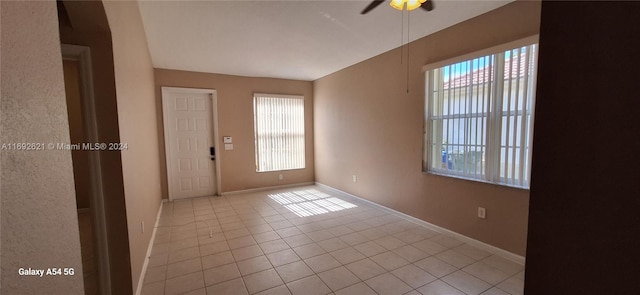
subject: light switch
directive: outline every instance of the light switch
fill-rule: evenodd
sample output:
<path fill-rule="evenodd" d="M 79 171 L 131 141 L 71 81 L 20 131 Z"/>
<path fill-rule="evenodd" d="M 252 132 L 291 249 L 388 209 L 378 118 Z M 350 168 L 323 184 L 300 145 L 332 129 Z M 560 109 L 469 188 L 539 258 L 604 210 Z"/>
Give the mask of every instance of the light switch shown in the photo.
<path fill-rule="evenodd" d="M 224 144 L 225 150 L 233 150 L 233 144 L 226 143 Z"/>
<path fill-rule="evenodd" d="M 232 137 L 228 136 L 224 136 L 223 139 L 223 141 L 225 144 L 232 143 Z"/>

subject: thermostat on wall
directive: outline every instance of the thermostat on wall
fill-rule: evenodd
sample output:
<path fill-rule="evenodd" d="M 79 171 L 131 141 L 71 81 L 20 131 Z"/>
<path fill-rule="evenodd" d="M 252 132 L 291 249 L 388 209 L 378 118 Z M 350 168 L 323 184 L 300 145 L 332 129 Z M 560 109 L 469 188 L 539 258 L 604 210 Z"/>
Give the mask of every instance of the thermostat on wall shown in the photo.
<path fill-rule="evenodd" d="M 226 143 L 232 143 L 232 137 L 228 136 L 224 136 L 223 138 L 223 142 Z"/>

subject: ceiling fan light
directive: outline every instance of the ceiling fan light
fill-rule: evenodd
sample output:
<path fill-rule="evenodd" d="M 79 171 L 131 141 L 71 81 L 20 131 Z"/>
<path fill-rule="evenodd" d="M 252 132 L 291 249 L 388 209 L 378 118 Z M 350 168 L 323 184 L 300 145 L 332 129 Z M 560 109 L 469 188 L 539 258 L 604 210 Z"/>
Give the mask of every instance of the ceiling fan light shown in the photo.
<path fill-rule="evenodd" d="M 413 10 L 419 8 L 424 1 L 416 0 L 406 0 L 407 4 L 407 9 L 408 11 Z"/>
<path fill-rule="evenodd" d="M 402 10 L 401 11 L 404 9 L 404 2 L 408 0 L 391 0 L 390 2 L 390 6 L 398 10 Z"/>

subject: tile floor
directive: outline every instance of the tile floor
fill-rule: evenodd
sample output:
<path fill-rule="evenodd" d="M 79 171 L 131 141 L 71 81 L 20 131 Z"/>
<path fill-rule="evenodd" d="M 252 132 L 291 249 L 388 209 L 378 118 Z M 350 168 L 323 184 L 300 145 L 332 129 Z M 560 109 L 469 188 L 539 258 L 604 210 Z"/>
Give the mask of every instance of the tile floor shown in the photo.
<path fill-rule="evenodd" d="M 317 186 L 295 188 L 222 197 L 207 197 L 164 203 L 142 290 L 143 294 L 334 294 L 518 294 L 523 294 L 523 266 L 408 221 L 396 214 L 390 213 L 351 197 L 329 191 Z"/>

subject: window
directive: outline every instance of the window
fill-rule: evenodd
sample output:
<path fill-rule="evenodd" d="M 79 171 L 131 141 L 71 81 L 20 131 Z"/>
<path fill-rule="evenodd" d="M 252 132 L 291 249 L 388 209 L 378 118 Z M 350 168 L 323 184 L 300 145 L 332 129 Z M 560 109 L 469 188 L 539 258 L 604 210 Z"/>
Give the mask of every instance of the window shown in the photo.
<path fill-rule="evenodd" d="M 426 67 L 426 71 L 425 150 L 423 165 L 425 171 L 457 177 L 474 179 L 506 185 L 529 188 L 535 82 L 535 73 L 537 61 L 537 45 L 529 40 L 524 44 L 512 45 L 509 50 L 492 51 L 497 53 L 481 56 L 436 67 Z"/>
<path fill-rule="evenodd" d="M 277 95 L 267 94 L 254 94 L 254 119 L 256 155 L 256 171 L 261 172 L 300 169 L 305 168 L 305 131 L 304 108 L 304 97 L 300 96 Z"/>

